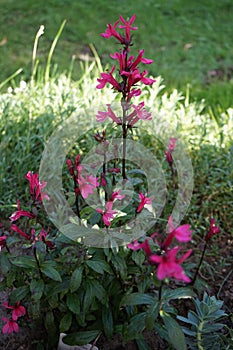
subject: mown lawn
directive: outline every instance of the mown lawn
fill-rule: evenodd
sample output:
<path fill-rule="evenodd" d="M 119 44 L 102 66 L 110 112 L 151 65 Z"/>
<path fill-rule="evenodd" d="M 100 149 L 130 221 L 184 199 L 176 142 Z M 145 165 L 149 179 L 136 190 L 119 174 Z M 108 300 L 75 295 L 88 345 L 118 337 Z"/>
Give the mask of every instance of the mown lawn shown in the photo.
<path fill-rule="evenodd" d="M 191 91 L 191 97 L 200 100 L 205 97 L 215 114 L 219 116 L 220 110 L 225 109 L 232 105 L 233 86 L 231 77 L 233 68 L 232 63 L 233 54 L 232 41 L 233 33 L 232 18 L 233 4 L 231 0 L 205 0 L 189 1 L 181 0 L 165 1 L 161 0 L 129 1 L 110 2 L 105 0 L 89 0 L 85 1 L 63 0 L 49 0 L 45 2 L 41 0 L 34 2 L 27 0 L 18 1 L 14 0 L 1 0 L 0 13 L 1 18 L 0 29 L 0 60 L 1 82 L 19 68 L 23 68 L 22 78 L 29 79 L 31 72 L 31 59 L 34 38 L 41 24 L 45 25 L 45 32 L 40 41 L 37 58 L 44 64 L 46 61 L 49 48 L 63 20 L 67 20 L 66 25 L 58 43 L 53 59 L 53 63 L 57 63 L 59 71 L 68 71 L 73 56 L 76 57 L 72 78 L 80 77 L 79 60 L 87 53 L 92 56 L 88 44 L 93 43 L 104 65 L 109 61 L 109 53 L 117 49 L 113 41 L 109 40 L 107 44 L 99 34 L 105 30 L 107 22 L 113 23 L 121 14 L 125 17 L 137 14 L 136 24 L 140 29 L 135 35 L 135 48 L 144 48 L 146 52 L 146 57 L 152 57 L 155 62 L 150 68 L 150 73 L 155 76 L 161 75 L 165 80 L 166 85 L 169 89 L 176 88 L 185 92 L 189 83 Z"/>

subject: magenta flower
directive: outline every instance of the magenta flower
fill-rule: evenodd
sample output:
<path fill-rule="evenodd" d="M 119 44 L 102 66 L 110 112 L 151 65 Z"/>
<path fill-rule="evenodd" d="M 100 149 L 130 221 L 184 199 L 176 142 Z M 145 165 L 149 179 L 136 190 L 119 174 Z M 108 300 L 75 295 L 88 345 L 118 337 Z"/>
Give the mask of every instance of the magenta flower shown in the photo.
<path fill-rule="evenodd" d="M 30 170 L 25 177 L 29 182 L 30 186 L 30 193 L 34 200 L 41 202 L 45 199 L 49 200 L 49 196 L 44 192 L 41 192 L 41 190 L 45 187 L 47 183 L 44 181 L 41 183 L 40 183 L 38 175 L 38 173 L 33 174 Z"/>
<path fill-rule="evenodd" d="M 121 190 L 121 189 L 118 190 L 112 193 L 111 200 L 112 201 L 117 200 L 121 200 L 125 198 L 125 195 L 124 194 L 120 194 Z"/>
<path fill-rule="evenodd" d="M 135 110 L 127 117 L 128 125 L 132 127 L 139 119 L 146 120 L 150 120 L 152 119 L 152 115 L 144 108 L 144 102 L 142 102 L 137 106 L 133 104 L 132 107 Z"/>
<path fill-rule="evenodd" d="M 146 239 L 144 242 L 140 243 L 138 241 L 134 241 L 134 242 L 127 245 L 128 248 L 135 251 L 141 249 L 143 249 L 147 256 L 150 256 L 152 253 L 149 243 L 149 239 Z"/>
<path fill-rule="evenodd" d="M 20 301 L 18 301 L 15 305 L 11 306 L 8 305 L 8 302 L 4 302 L 4 307 L 8 309 L 12 309 L 13 310 L 12 313 L 12 320 L 15 321 L 20 317 L 26 314 L 26 310 L 24 306 L 20 305 Z"/>
<path fill-rule="evenodd" d="M 215 219 L 212 218 L 210 221 L 210 228 L 208 233 L 205 238 L 205 241 L 208 242 L 211 238 L 214 235 L 220 232 L 220 228 L 219 227 L 215 225 Z"/>
<path fill-rule="evenodd" d="M 121 16 L 120 15 L 120 20 L 123 24 L 124 25 L 119 25 L 119 28 L 124 29 L 125 29 L 125 44 L 129 44 L 131 39 L 130 35 L 130 31 L 132 30 L 136 30 L 138 29 L 137 27 L 133 27 L 132 25 L 134 22 L 136 18 L 136 17 L 135 13 L 130 19 L 129 21 L 123 20 L 125 19 Z"/>
<path fill-rule="evenodd" d="M 165 152 L 165 156 L 167 161 L 170 166 L 173 164 L 173 160 L 172 153 L 174 151 L 176 144 L 176 143 L 178 139 L 176 138 L 170 138 L 169 143 Z"/>
<path fill-rule="evenodd" d="M 121 43 L 125 42 L 124 41 L 124 39 L 116 30 L 116 28 L 119 22 L 119 20 L 115 22 L 114 25 L 108 24 L 105 33 L 101 33 L 101 36 L 105 38 L 109 38 L 113 36 L 114 37 Z"/>
<path fill-rule="evenodd" d="M 138 206 L 136 212 L 137 210 L 137 213 L 141 212 L 145 205 L 148 204 L 152 204 L 152 202 L 153 198 L 151 197 L 147 197 L 141 192 L 140 191 L 139 196 L 140 202 Z"/>
<path fill-rule="evenodd" d="M 20 202 L 18 199 L 17 204 L 18 210 L 11 215 L 10 217 L 10 221 L 14 222 L 15 221 L 19 219 L 19 218 L 23 216 L 24 217 L 34 218 L 36 216 L 33 213 L 23 210 L 20 209 Z"/>
<path fill-rule="evenodd" d="M 175 278 L 176 280 L 180 280 L 186 282 L 191 282 L 190 278 L 186 275 L 181 265 L 190 255 L 192 251 L 193 250 L 188 250 L 181 258 L 177 259 L 176 255 L 181 248 L 179 247 L 175 247 L 174 249 L 168 250 L 162 255 L 150 255 L 149 259 L 151 263 L 155 263 L 159 265 L 157 271 L 157 276 L 159 280 L 162 280 L 166 278 Z"/>
<path fill-rule="evenodd" d="M 174 237 L 175 238 L 181 242 L 187 242 L 191 240 L 192 232 L 189 224 L 185 224 L 180 226 L 176 228 L 174 228 L 174 225 L 172 220 L 172 216 L 170 216 L 168 220 L 169 228 L 170 233 L 162 245 L 162 248 L 165 249 L 170 245 Z"/>
<path fill-rule="evenodd" d="M 79 189 L 84 199 L 86 199 L 87 198 L 89 194 L 93 194 L 94 189 L 99 186 L 99 183 L 97 178 L 92 175 L 89 175 L 84 178 L 81 174 L 79 174 L 78 179 Z"/>
<path fill-rule="evenodd" d="M 10 228 L 12 230 L 20 234 L 20 235 L 28 240 L 31 240 L 31 237 L 26 233 L 19 228 L 16 224 L 12 224 Z"/>
<path fill-rule="evenodd" d="M 3 334 L 12 334 L 13 332 L 17 333 L 19 331 L 19 327 L 17 323 L 17 322 L 14 321 L 14 320 L 3 317 L 2 316 L 2 320 L 7 323 L 3 326 L 2 331 Z"/>
<path fill-rule="evenodd" d="M 4 235 L 5 236 L 0 236 L 0 253 L 2 249 L 4 247 L 6 247 L 6 238 L 8 238 Z"/>
<path fill-rule="evenodd" d="M 102 214 L 103 221 L 106 226 L 109 227 L 111 225 L 111 221 L 118 212 L 113 210 L 112 209 L 113 203 L 112 201 L 108 201 L 105 206 L 105 210 L 103 211 L 102 209 L 98 208 L 97 207 L 96 211 Z"/>
<path fill-rule="evenodd" d="M 101 78 L 97 78 L 97 81 L 100 83 L 95 87 L 99 89 L 100 89 L 104 88 L 107 83 L 111 84 L 113 87 L 115 89 L 120 92 L 122 91 L 122 87 L 121 86 L 116 80 L 113 76 L 112 73 L 114 72 L 115 68 L 115 66 L 114 65 L 109 73 L 101 73 Z"/>
<path fill-rule="evenodd" d="M 98 122 L 102 122 L 106 120 L 109 117 L 115 122 L 119 125 L 121 124 L 121 120 L 117 117 L 111 108 L 109 104 L 107 104 L 108 110 L 105 112 L 102 111 L 98 111 L 98 115 L 97 113 L 96 118 Z"/>

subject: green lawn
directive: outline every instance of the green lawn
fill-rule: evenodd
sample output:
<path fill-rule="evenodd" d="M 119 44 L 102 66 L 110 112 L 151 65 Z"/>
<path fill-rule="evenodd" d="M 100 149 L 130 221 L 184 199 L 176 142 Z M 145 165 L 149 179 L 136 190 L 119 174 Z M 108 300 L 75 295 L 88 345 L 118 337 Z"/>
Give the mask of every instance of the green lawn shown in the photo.
<path fill-rule="evenodd" d="M 88 0 L 84 1 L 66 0 L 40 0 L 32 2 L 31 0 L 0 0 L 0 14 L 1 18 L 0 29 L 0 60 L 1 82 L 19 68 L 24 68 L 20 78 L 29 79 L 31 72 L 31 58 L 34 38 L 41 24 L 45 25 L 45 32 L 39 43 L 38 59 L 45 64 L 50 46 L 63 20 L 68 20 L 61 36 L 53 57 L 53 63 L 58 63 L 58 71 L 68 70 L 73 56 L 76 57 L 73 74 L 74 79 L 80 76 L 79 61 L 83 54 L 87 53 L 91 54 L 88 44 L 93 43 L 104 65 L 109 61 L 109 53 L 117 49 L 114 40 L 104 40 L 99 34 L 105 30 L 107 22 L 113 23 L 121 13 L 125 17 L 137 14 L 136 24 L 139 28 L 134 37 L 135 46 L 131 50 L 146 49 L 146 57 L 153 58 L 155 63 L 150 67 L 151 74 L 155 76 L 161 75 L 165 79 L 165 83 L 168 88 L 177 88 L 185 92 L 188 83 L 191 87 L 191 97 L 200 100 L 205 97 L 215 114 L 219 114 L 219 109 L 225 109 L 232 105 L 233 85 L 231 81 L 233 52 L 232 42 L 233 34 L 232 18 L 233 4 L 231 0 L 193 0 L 189 1 L 181 0 L 155 0 L 136 1 L 132 0 L 113 2 L 102 0 Z M 208 76 L 217 74 L 221 79 L 211 78 Z"/>

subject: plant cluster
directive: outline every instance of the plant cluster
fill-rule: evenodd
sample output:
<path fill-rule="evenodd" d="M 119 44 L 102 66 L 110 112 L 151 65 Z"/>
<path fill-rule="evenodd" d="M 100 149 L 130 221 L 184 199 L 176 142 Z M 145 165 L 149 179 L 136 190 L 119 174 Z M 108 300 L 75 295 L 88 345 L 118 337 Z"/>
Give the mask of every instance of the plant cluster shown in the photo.
<path fill-rule="evenodd" d="M 153 210 L 156 200 L 149 191 L 144 172 L 136 168 L 134 163 L 127 160 L 127 143 L 133 139 L 134 129 L 139 120 L 151 121 L 153 115 L 146 109 L 144 101 L 137 104 L 132 101 L 142 93 L 142 84 L 151 85 L 156 81 L 147 76 L 148 71 L 139 69 L 140 64 L 151 64 L 153 61 L 144 57 L 144 50 L 139 50 L 137 57 L 131 55 L 132 37 L 131 32 L 138 28 L 133 25 L 137 16 L 133 15 L 128 21 L 121 16 L 113 25 L 108 24 L 106 31 L 101 35 L 105 38 L 115 38 L 121 45 L 121 50 L 111 55 L 112 59 L 117 61 L 119 68 L 117 74 L 114 64 L 109 72 L 103 72 L 98 80 L 97 89 L 103 89 L 108 83 L 120 98 L 120 110 L 115 111 L 113 105 L 108 103 L 106 111 L 98 111 L 96 118 L 98 122 L 103 122 L 108 118 L 114 126 L 97 132 L 93 136 L 97 144 L 95 151 L 102 161 L 88 166 L 82 162 L 82 154 L 75 155 L 74 159 L 68 158 L 66 162 L 74 199 L 72 203 L 78 218 L 76 223 L 77 229 L 88 225 L 94 228 L 92 233 L 100 231 L 108 238 L 103 246 L 96 249 L 93 236 L 93 245 L 86 246 L 81 239 L 73 241 L 49 226 L 43 212 L 43 201 L 50 201 L 45 182 L 39 180 L 38 173 L 28 172 L 25 177 L 29 182 L 30 201 L 22 207 L 21 202 L 17 201 L 17 209 L 10 217 L 11 224 L 9 233 L 0 237 L 2 280 L 0 284 L 1 291 L 9 287 L 12 291 L 8 300 L 4 305 L 7 310 L 13 310 L 8 318 L 4 318 L 3 333 L 18 332 L 19 323 L 24 319 L 33 320 L 43 320 L 47 335 L 45 347 L 50 348 L 57 345 L 60 331 L 69 334 L 62 340 L 71 345 L 76 344 L 83 345 L 93 340 L 95 344 L 102 333 L 109 338 L 116 333 L 121 335 L 125 341 L 135 340 L 140 350 L 149 348 L 142 334 L 145 329 L 154 330 L 166 341 L 179 350 L 187 349 L 187 337 L 196 338 L 189 343 L 202 349 L 207 333 L 220 330 L 224 325 L 208 323 L 226 315 L 221 309 L 222 303 L 205 295 L 202 303 L 196 299 L 197 314 L 189 312 L 187 318 L 179 316 L 179 306 L 175 307 L 173 301 L 177 299 L 194 298 L 194 287 L 206 249 L 212 237 L 220 232 L 213 218 L 210 222 L 210 228 L 205 237 L 206 242 L 200 262 L 194 274 L 183 263 L 193 254 L 191 249 L 186 250 L 186 244 L 191 241 L 193 232 L 189 224 L 175 226 L 172 215 L 164 219 L 168 228 L 154 223 L 148 232 L 141 232 L 140 237 L 119 246 L 114 239 L 114 234 L 119 233 L 122 226 L 126 227 L 124 234 L 131 231 L 141 221 L 155 220 Z M 176 171 L 173 156 L 179 140 L 172 136 L 164 153 L 171 175 L 172 189 L 176 186 Z M 112 146 L 111 140 L 115 134 L 120 135 L 119 148 Z M 88 199 L 99 197 L 97 206 L 88 205 Z M 191 330 L 180 325 L 178 320 L 192 325 Z M 90 168 L 97 169 L 95 177 Z M 133 187 L 133 191 L 128 189 L 129 182 Z"/>

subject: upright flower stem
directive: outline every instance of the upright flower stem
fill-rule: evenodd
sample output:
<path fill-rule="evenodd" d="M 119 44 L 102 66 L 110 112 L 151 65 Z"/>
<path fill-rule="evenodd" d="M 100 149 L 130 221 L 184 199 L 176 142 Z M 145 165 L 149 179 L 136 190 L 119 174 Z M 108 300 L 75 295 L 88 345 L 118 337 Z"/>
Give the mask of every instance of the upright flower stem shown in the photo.
<path fill-rule="evenodd" d="M 193 285 L 195 284 L 197 277 L 199 273 L 200 268 L 202 264 L 206 250 L 207 246 L 207 242 L 206 242 L 204 247 L 202 253 L 199 263 L 194 276 L 190 284 Z"/>
<path fill-rule="evenodd" d="M 79 225 L 81 225 L 81 217 L 79 205 L 79 195 L 75 193 L 75 205 L 78 217 Z M 77 187 L 76 180 L 74 176 L 73 178 L 74 184 L 74 191 Z"/>
<path fill-rule="evenodd" d="M 33 247 L 33 252 L 37 266 L 39 273 L 40 277 L 44 282 L 44 277 L 42 273 L 40 268 L 40 264 L 37 256 L 36 249 L 37 248 Z"/>

